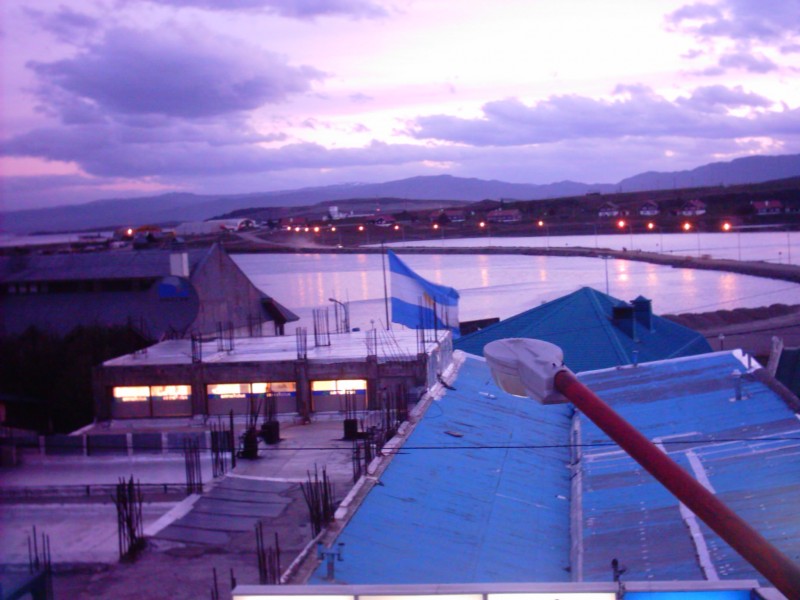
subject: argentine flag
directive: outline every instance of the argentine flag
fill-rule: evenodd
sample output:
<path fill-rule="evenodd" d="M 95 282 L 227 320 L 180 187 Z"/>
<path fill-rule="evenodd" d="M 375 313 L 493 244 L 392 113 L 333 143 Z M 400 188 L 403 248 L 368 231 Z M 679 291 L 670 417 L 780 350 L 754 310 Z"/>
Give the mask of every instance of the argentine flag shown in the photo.
<path fill-rule="evenodd" d="M 389 260 L 391 279 L 391 292 L 392 322 L 404 325 L 413 329 L 450 329 L 456 338 L 459 334 L 458 307 L 459 293 L 453 288 L 432 283 L 421 277 L 400 260 L 394 252 L 387 250 Z"/>

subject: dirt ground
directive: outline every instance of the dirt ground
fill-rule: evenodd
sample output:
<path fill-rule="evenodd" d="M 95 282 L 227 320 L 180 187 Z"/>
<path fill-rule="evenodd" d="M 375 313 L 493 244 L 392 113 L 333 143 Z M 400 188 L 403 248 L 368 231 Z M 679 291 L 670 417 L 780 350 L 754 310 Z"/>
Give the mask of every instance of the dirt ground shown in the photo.
<path fill-rule="evenodd" d="M 752 355 L 764 364 L 769 356 L 773 337 L 782 338 L 786 347 L 800 347 L 800 305 L 791 305 L 775 304 L 770 306 L 757 308 L 743 308 L 732 310 L 722 310 L 705 313 L 692 313 L 662 316 L 697 331 L 705 336 L 714 350 L 719 350 L 739 348 Z"/>

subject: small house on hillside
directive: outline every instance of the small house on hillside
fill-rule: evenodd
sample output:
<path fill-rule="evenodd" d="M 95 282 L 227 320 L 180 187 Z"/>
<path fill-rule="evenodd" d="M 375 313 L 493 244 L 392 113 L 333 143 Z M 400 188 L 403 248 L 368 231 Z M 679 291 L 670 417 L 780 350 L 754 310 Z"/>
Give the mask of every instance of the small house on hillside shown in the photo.
<path fill-rule="evenodd" d="M 778 200 L 765 200 L 761 201 L 752 201 L 751 204 L 756 214 L 760 216 L 782 214 L 784 211 L 784 206 L 782 202 Z"/>
<path fill-rule="evenodd" d="M 448 223 L 462 223 L 466 221 L 466 212 L 460 209 L 440 209 L 430 213 L 428 218 L 430 222 L 440 222 L 442 219 Z"/>
<path fill-rule="evenodd" d="M 521 211 L 518 209 L 497 209 L 489 212 L 487 215 L 487 220 L 492 223 L 515 223 L 520 222 L 522 218 Z"/>
<path fill-rule="evenodd" d="M 615 204 L 611 202 L 605 202 L 598 210 L 598 217 L 603 218 L 611 218 L 616 217 L 621 215 L 619 207 Z"/>
<path fill-rule="evenodd" d="M 698 199 L 693 199 L 688 201 L 681 206 L 680 213 L 681 216 L 700 216 L 706 214 L 706 204 Z"/>
<path fill-rule="evenodd" d="M 652 217 L 656 216 L 660 214 L 660 209 L 658 203 L 652 200 L 648 200 L 641 205 L 639 209 L 639 215 L 645 217 Z"/>

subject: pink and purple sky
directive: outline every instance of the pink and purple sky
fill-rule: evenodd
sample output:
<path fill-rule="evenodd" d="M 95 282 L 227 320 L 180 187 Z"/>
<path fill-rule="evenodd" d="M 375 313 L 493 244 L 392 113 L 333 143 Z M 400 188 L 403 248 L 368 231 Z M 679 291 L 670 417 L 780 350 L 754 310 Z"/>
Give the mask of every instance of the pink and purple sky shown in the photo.
<path fill-rule="evenodd" d="M 2 5 L 2 92 L 0 141 L 0 211 L 34 208 L 164 192 L 239 193 L 442 174 L 540 184 L 569 179 L 590 183 L 612 183 L 645 170 L 674 171 L 753 154 L 800 153 L 800 0 L 499 0 L 35 0 L 5 0 Z"/>

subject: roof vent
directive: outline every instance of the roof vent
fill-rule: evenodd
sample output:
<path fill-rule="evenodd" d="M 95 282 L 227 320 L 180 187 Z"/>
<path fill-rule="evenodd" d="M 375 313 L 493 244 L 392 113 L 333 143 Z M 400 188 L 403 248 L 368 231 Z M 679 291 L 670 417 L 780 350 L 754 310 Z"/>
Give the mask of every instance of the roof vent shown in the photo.
<path fill-rule="evenodd" d="M 615 326 L 628 336 L 635 340 L 636 340 L 636 321 L 634 313 L 634 306 L 625 303 L 612 307 L 612 320 Z"/>
<path fill-rule="evenodd" d="M 652 305 L 651 300 L 647 299 L 640 295 L 635 299 L 631 301 L 636 322 L 638 323 L 648 331 L 653 331 L 652 314 Z"/>
<path fill-rule="evenodd" d="M 170 275 L 181 277 L 189 277 L 189 268 L 188 253 L 184 250 L 180 251 L 172 251 L 170 254 Z"/>

